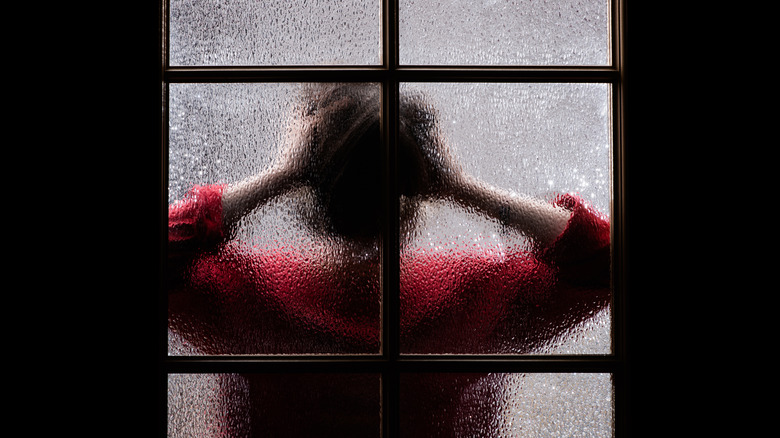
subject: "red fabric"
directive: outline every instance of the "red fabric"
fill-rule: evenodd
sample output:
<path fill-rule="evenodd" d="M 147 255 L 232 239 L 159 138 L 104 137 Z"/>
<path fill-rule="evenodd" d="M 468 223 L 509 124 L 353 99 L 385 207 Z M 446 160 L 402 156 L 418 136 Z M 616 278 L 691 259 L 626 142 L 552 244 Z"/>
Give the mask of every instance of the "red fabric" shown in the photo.
<path fill-rule="evenodd" d="M 380 268 L 378 262 L 345 262 L 337 271 L 295 249 L 262 250 L 226 240 L 222 230 L 221 186 L 196 187 L 186 199 L 169 210 L 169 244 L 173 255 L 186 254 L 186 269 L 175 274 L 179 277 L 169 296 L 172 326 L 204 341 L 200 347 L 208 353 L 376 353 L 379 348 L 380 326 Z M 609 303 L 609 223 L 578 198 L 567 194 L 554 202 L 573 212 L 568 226 L 551 247 L 504 253 L 492 248 L 462 248 L 457 253 L 416 249 L 402 255 L 400 276 L 402 349 L 407 353 L 470 353 L 525 352 L 552 336 L 552 328 L 576 322 Z"/>
<path fill-rule="evenodd" d="M 223 186 L 217 185 L 196 186 L 186 195 L 184 199 L 169 207 L 169 221 L 168 232 L 169 252 L 177 256 L 184 252 L 189 253 L 190 257 L 200 248 L 217 243 L 223 239 L 222 208 L 222 198 Z"/>

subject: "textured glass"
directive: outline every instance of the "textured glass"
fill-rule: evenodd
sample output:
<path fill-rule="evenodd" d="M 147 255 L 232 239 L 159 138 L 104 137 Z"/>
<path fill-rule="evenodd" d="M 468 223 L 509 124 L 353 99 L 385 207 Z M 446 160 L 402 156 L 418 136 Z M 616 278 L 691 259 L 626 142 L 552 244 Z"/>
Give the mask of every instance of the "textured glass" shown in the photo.
<path fill-rule="evenodd" d="M 480 1 L 462 0 L 400 0 L 399 5 L 399 55 L 401 65 L 416 65 L 604 65 L 609 65 L 609 0 L 484 0 Z"/>
<path fill-rule="evenodd" d="M 576 286 L 558 270 L 564 261 L 554 259 L 549 264 L 531 239 L 497 215 L 491 216 L 454 200 L 453 195 L 434 196 L 413 202 L 409 199 L 402 201 L 401 292 L 401 347 L 403 353 L 524 354 L 607 354 L 611 352 L 611 322 L 608 254 L 597 259 L 593 267 L 577 275 L 597 274 L 607 282 L 591 287 L 578 277 Z M 610 174 L 610 90 L 609 84 L 475 83 L 401 84 L 401 119 L 424 113 L 430 135 L 419 140 L 434 159 L 444 148 L 466 175 L 473 177 L 487 191 L 502 191 L 520 199 L 534 198 L 550 205 L 565 194 L 575 195 L 594 216 L 580 216 L 606 226 L 606 251 L 609 252 Z M 404 214 L 406 204 L 417 206 L 416 215 Z M 407 162 L 400 162 L 399 171 L 413 173 Z"/>
<path fill-rule="evenodd" d="M 175 374 L 168 377 L 168 438 L 251 437 L 296 437 L 335 436 L 348 438 L 379 437 L 381 428 L 380 377 L 376 374 Z"/>
<path fill-rule="evenodd" d="M 381 1 L 359 0 L 170 0 L 170 64 L 174 66 L 305 65 L 375 65 L 381 62 Z"/>
<path fill-rule="evenodd" d="M 402 374 L 400 390 L 400 436 L 407 438 L 463 437 L 478 438 L 520 437 L 529 438 L 576 437 L 581 438 L 607 438 L 613 436 L 613 392 L 610 374 L 492 374 Z"/>
<path fill-rule="evenodd" d="M 201 246 L 184 255 L 183 261 L 169 259 L 169 355 L 226 354 L 377 354 L 380 350 L 380 246 L 378 237 L 355 241 L 338 232 L 334 224 L 325 220 L 340 204 L 332 197 L 325 199 L 319 191 L 326 167 L 321 171 L 308 170 L 292 178 L 287 190 L 247 210 L 224 240 L 215 246 Z M 313 109 L 319 87 L 352 90 L 352 85 L 276 83 L 248 84 L 234 83 L 226 84 L 170 84 L 168 180 L 169 220 L 172 209 L 186 202 L 195 186 L 232 185 L 265 174 L 278 163 L 313 165 L 314 161 L 285 159 L 293 144 L 327 138 L 323 133 L 342 130 L 335 119 L 326 129 L 322 123 L 317 135 L 310 134 L 301 119 Z M 366 111 L 378 118 L 378 86 L 371 84 L 354 86 L 355 93 L 371 95 Z M 381 175 L 381 163 L 376 159 L 361 167 L 374 176 Z M 379 201 L 380 193 L 363 184 L 364 197 Z M 368 145 L 367 153 L 379 153 L 381 146 L 378 140 Z M 327 154 L 329 148 L 322 146 L 320 154 Z M 372 204 L 364 201 L 362 208 Z"/>

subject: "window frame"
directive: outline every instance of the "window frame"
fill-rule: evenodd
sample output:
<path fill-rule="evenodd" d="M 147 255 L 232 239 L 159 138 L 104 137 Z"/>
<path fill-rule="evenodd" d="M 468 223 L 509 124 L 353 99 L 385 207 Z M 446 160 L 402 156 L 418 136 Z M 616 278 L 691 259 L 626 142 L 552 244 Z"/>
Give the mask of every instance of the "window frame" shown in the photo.
<path fill-rule="evenodd" d="M 158 426 L 163 437 L 167 432 L 167 377 L 173 373 L 296 372 L 358 372 L 379 373 L 382 377 L 382 437 L 398 437 L 399 375 L 406 372 L 564 372 L 608 373 L 612 376 L 614 401 L 614 437 L 628 436 L 628 363 L 626 323 L 627 268 L 625 126 L 625 0 L 610 0 L 610 63 L 606 66 L 591 67 L 531 66 L 403 66 L 398 63 L 398 0 L 382 0 L 382 63 L 376 66 L 172 67 L 168 61 L 169 0 L 158 0 L 159 74 L 162 108 L 159 121 L 160 140 L 159 263 L 161 274 L 165 273 L 167 260 L 168 114 L 168 87 L 170 83 L 202 82 L 380 82 L 382 90 L 382 138 L 386 145 L 385 178 L 386 214 L 384 227 L 382 300 L 382 351 L 379 355 L 289 356 L 168 356 L 166 290 L 164 276 L 160 275 L 157 305 L 157 354 L 160 416 Z M 612 353 L 605 355 L 543 355 L 523 356 L 493 355 L 400 355 L 399 336 L 399 293 L 399 275 L 398 200 L 395 177 L 397 167 L 395 149 L 400 83 L 404 82 L 589 82 L 610 84 L 612 92 L 611 160 L 612 206 L 611 212 L 612 280 Z"/>

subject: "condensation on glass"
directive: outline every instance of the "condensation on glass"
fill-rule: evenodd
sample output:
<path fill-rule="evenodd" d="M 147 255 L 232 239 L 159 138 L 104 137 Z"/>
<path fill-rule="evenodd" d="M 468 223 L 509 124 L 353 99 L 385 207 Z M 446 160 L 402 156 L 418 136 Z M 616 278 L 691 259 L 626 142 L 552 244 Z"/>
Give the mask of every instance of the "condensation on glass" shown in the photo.
<path fill-rule="evenodd" d="M 610 64 L 610 0 L 520 0 L 516 1 L 502 0 L 436 0 L 432 1 L 400 0 L 399 5 L 399 56 L 401 65 L 538 65 L 543 66 L 606 65 Z"/>
<path fill-rule="evenodd" d="M 168 376 L 168 438 L 201 438 L 262 436 L 267 437 L 298 437 L 321 436 L 358 437 L 379 437 L 381 428 L 381 377 L 377 374 L 364 373 L 354 374 L 172 374 Z"/>
<path fill-rule="evenodd" d="M 468 373 L 464 374 L 402 374 L 400 381 L 400 436 L 411 438 L 462 437 L 477 437 L 481 438 L 508 437 L 542 438 L 555 437 L 609 438 L 614 435 L 614 398 L 611 374 L 600 373 L 484 374 Z"/>
<path fill-rule="evenodd" d="M 203 251 L 191 259 L 183 269 L 185 281 L 169 288 L 168 355 L 241 354 L 378 354 L 380 350 L 380 245 L 378 241 L 357 247 L 341 236 L 330 232 L 322 218 L 327 216 L 313 187 L 303 184 L 255 208 L 243 217 L 226 243 Z M 301 139 L 301 117 L 312 103 L 301 97 L 316 94 L 317 84 L 283 83 L 228 83 L 224 84 L 170 83 L 169 118 L 168 190 L 169 208 L 187 198 L 194 186 L 229 185 L 262 173 L 277 163 L 289 145 Z M 360 89 L 377 97 L 379 85 L 363 83 Z M 378 160 L 366 169 L 374 175 L 381 175 L 381 164 Z M 371 199 L 380 199 L 381 193 L 374 193 Z M 378 118 L 379 106 L 377 102 L 374 107 Z"/>
<path fill-rule="evenodd" d="M 269 0 L 262 1 L 245 0 L 170 0 L 170 62 L 171 66 L 316 65 L 378 65 L 381 59 L 381 1 L 351 0 Z"/>
<path fill-rule="evenodd" d="M 401 223 L 414 231 L 403 237 L 401 247 L 401 352 L 416 354 L 611 354 L 611 291 L 609 287 L 564 289 L 555 268 L 541 263 L 529 238 L 497 219 L 467 208 L 449 198 L 433 197 L 418 204 L 419 212 L 413 219 L 402 218 Z M 528 196 L 551 203 L 566 193 L 577 196 L 608 224 L 611 204 L 610 147 L 610 84 L 582 83 L 401 83 L 401 118 L 413 108 L 421 108 L 435 120 L 435 134 L 465 171 L 491 190 L 503 190 L 517 196 Z M 608 277 L 610 260 L 604 260 L 596 268 Z"/>

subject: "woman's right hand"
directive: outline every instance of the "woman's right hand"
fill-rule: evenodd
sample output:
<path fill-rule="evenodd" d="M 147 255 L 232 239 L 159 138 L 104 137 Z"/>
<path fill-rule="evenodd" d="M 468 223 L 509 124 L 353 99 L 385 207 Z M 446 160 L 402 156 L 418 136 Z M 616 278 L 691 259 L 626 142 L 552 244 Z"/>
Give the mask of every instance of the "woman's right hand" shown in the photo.
<path fill-rule="evenodd" d="M 311 92 L 309 104 L 288 124 L 288 143 L 278 162 L 278 167 L 296 182 L 319 187 L 328 186 L 331 179 L 337 177 L 349 161 L 361 138 L 371 129 L 375 130 L 377 144 L 379 148 L 379 106 L 377 90 L 370 87 L 361 87 L 355 83 L 348 86 L 341 86 L 317 88 Z"/>
<path fill-rule="evenodd" d="M 310 142 L 306 140 L 311 136 L 312 127 L 310 121 L 304 118 L 296 117 L 290 121 L 284 148 L 270 167 L 241 181 L 229 185 L 223 192 L 223 215 L 226 226 L 232 226 L 246 214 L 275 197 L 303 183 L 306 177 L 311 160 Z"/>
<path fill-rule="evenodd" d="M 465 176 L 465 172 L 462 166 L 455 157 L 450 148 L 439 131 L 433 110 L 425 106 L 422 100 L 411 98 L 404 103 L 401 118 L 399 149 L 399 170 L 401 174 L 402 194 L 409 196 L 438 197 L 448 197 L 458 190 Z"/>

